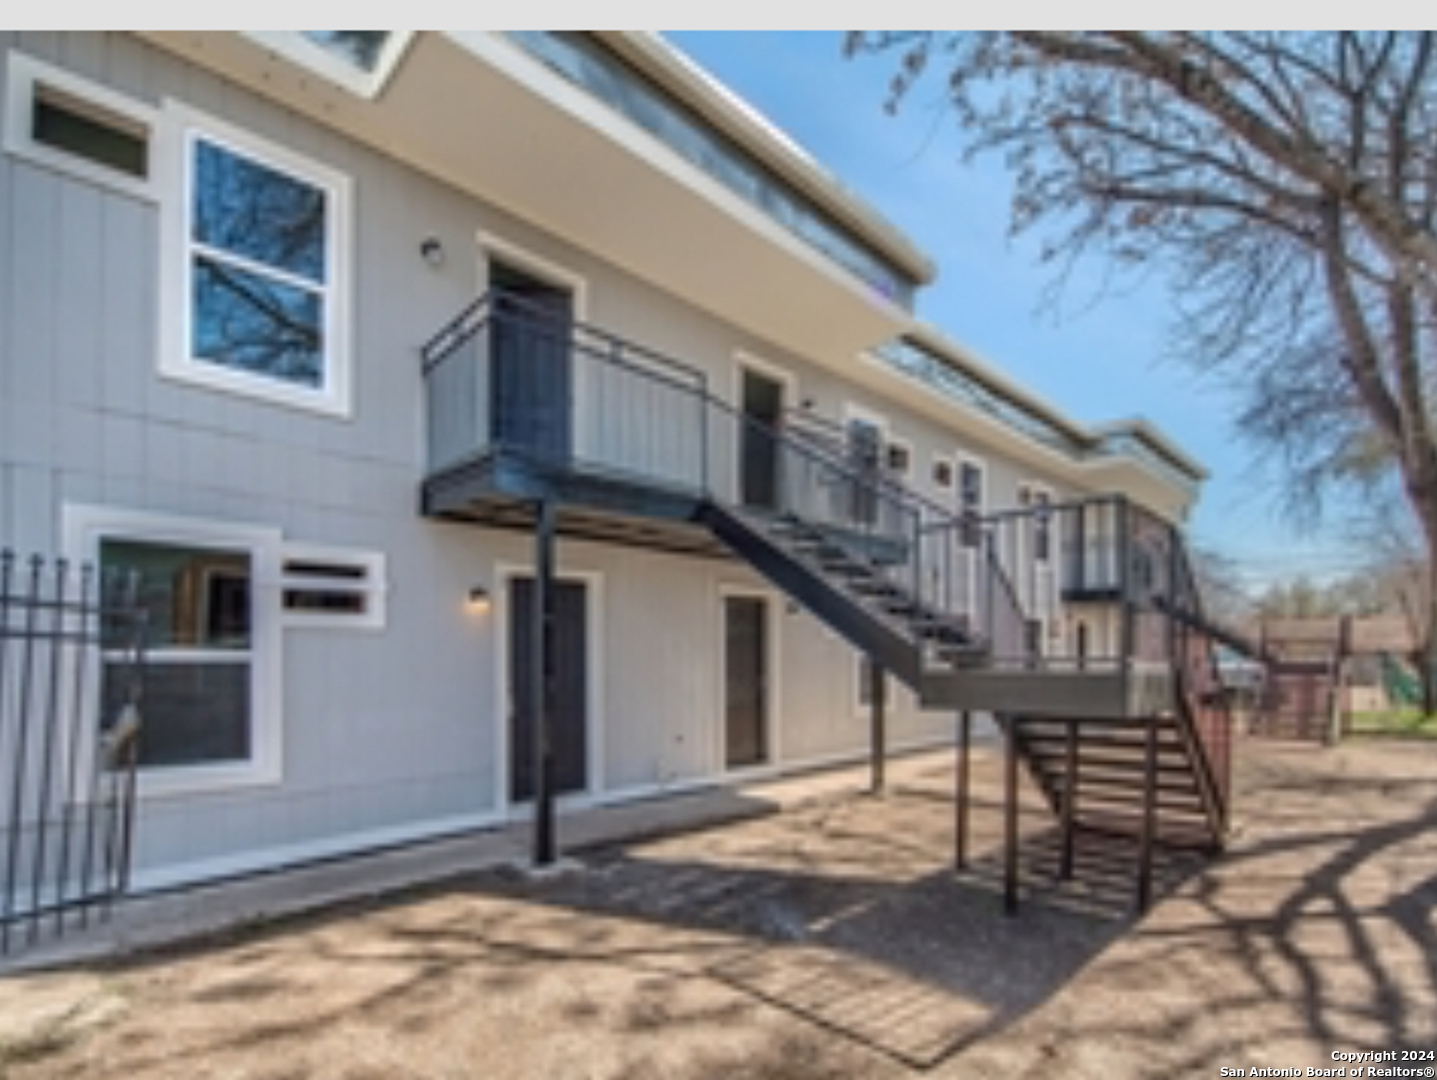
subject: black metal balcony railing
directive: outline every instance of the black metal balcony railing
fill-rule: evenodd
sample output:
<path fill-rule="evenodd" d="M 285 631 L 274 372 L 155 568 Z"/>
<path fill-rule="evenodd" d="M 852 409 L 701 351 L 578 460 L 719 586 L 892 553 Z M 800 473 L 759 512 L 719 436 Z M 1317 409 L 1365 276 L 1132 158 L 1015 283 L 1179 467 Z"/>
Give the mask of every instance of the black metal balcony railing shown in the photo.
<path fill-rule="evenodd" d="M 934 612 L 966 622 L 987 644 L 995 664 L 1102 667 L 1170 655 L 1169 615 L 1142 599 L 1175 590 L 1174 555 L 1182 541 L 1173 526 L 1116 496 L 1031 505 L 980 516 L 956 511 L 919 495 L 888 473 L 872 455 L 855 455 L 847 431 L 810 413 L 788 413 L 776 424 L 766 424 L 713 395 L 704 372 L 632 341 L 544 310 L 540 303 L 497 291 L 476 300 L 424 346 L 429 476 L 441 476 L 508 454 L 536 468 L 581 474 L 802 519 L 866 548 L 892 582 Z M 1196 589 L 1185 585 L 1180 604 L 1195 611 Z"/>
<path fill-rule="evenodd" d="M 504 453 L 537 468 L 559 470 L 803 519 L 862 547 L 883 563 L 886 575 L 913 595 L 941 596 L 944 575 L 926 566 L 928 548 L 920 541 L 932 511 L 916 495 L 880 471 L 847 458 L 788 425 L 767 425 L 711 394 L 704 374 L 654 351 L 582 323 L 557 318 L 521 298 L 495 292 L 477 300 L 422 349 L 426 389 L 428 470 L 431 477 L 464 469 Z"/>

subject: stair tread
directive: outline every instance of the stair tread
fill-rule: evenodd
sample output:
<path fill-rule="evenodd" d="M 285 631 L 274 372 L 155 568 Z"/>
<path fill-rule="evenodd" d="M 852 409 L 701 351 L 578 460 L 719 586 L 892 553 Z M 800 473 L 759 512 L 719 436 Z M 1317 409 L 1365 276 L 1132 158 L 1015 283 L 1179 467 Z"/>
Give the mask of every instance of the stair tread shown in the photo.
<path fill-rule="evenodd" d="M 1080 781 L 1077 787 L 1079 805 L 1093 801 L 1108 803 L 1117 802 L 1141 804 L 1145 795 L 1143 785 L 1139 783 L 1127 784 L 1086 784 Z M 1202 804 L 1195 787 L 1168 787 L 1158 786 L 1157 791 L 1159 805 L 1189 807 L 1201 810 Z M 1068 790 L 1066 785 L 1055 780 L 1051 784 L 1054 795 L 1061 795 Z"/>
<path fill-rule="evenodd" d="M 1144 775 L 1137 769 L 1128 770 L 1115 765 L 1103 764 L 1095 767 L 1090 763 L 1086 766 L 1081 762 L 1078 769 L 1079 783 L 1113 784 L 1121 782 L 1140 783 Z M 1175 780 L 1191 780 L 1191 769 L 1171 768 L 1156 771 L 1159 787 L 1172 787 Z M 1064 782 L 1066 771 L 1065 763 L 1060 760 L 1054 760 L 1050 769 L 1039 764 L 1040 769 L 1057 783 Z"/>

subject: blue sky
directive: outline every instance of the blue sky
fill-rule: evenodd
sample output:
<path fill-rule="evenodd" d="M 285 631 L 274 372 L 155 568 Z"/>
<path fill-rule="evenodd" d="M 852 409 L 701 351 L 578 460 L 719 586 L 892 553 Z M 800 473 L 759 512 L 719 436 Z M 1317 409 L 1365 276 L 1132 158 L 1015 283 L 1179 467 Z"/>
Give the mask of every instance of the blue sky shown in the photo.
<path fill-rule="evenodd" d="M 1164 356 L 1167 312 L 1161 295 L 1104 298 L 1094 305 L 1080 289 L 1070 289 L 1061 318 L 1037 312 L 1040 296 L 1052 273 L 1038 262 L 1035 243 L 1014 244 L 1007 238 L 1008 176 L 998 161 L 964 166 L 954 123 L 928 87 L 893 117 L 882 108 L 893 61 L 890 57 L 843 58 L 839 31 L 684 31 L 664 35 L 775 123 L 855 192 L 916 241 L 938 265 L 938 281 L 919 296 L 918 314 L 1081 423 L 1144 415 L 1209 468 L 1211 475 L 1190 525 L 1194 540 L 1237 559 L 1252 584 L 1306 570 L 1318 577 L 1353 567 L 1352 551 L 1342 543 L 1342 521 L 1334 516 L 1323 535 L 1301 535 L 1279 518 L 1271 472 L 1241 440 L 1232 419 L 1236 399 L 1231 392 Z"/>

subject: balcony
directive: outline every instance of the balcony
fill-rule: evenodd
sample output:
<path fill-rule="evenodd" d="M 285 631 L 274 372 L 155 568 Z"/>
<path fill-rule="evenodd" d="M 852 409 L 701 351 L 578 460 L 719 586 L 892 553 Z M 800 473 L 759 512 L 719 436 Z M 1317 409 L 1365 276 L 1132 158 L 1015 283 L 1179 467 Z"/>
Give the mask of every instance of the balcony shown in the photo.
<path fill-rule="evenodd" d="M 760 417 L 714 397 L 703 371 L 545 307 L 545 299 L 499 291 L 483 296 L 439 332 L 423 349 L 428 457 L 420 504 L 425 515 L 505 526 L 532 523 L 535 500 L 549 498 L 558 505 L 560 530 L 569 535 L 715 554 L 725 551 L 698 518 L 708 500 L 760 514 L 794 514 L 890 562 L 900 562 L 919 541 L 923 517 L 913 495 L 883 476 L 877 457 L 836 450 L 793 413 Z"/>

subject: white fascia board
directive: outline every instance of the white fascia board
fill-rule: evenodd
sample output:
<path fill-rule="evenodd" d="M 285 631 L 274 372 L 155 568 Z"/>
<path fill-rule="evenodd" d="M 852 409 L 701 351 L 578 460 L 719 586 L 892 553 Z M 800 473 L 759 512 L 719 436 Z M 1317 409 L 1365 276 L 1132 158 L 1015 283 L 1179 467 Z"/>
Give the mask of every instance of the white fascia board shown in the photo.
<path fill-rule="evenodd" d="M 681 188 L 694 192 L 769 244 L 805 264 L 811 270 L 851 294 L 855 302 L 882 312 L 896 333 L 913 319 L 910 313 L 896 303 L 865 288 L 850 273 L 663 143 L 507 40 L 500 33 L 488 31 L 448 31 L 443 35 L 549 104 L 591 128 Z"/>

